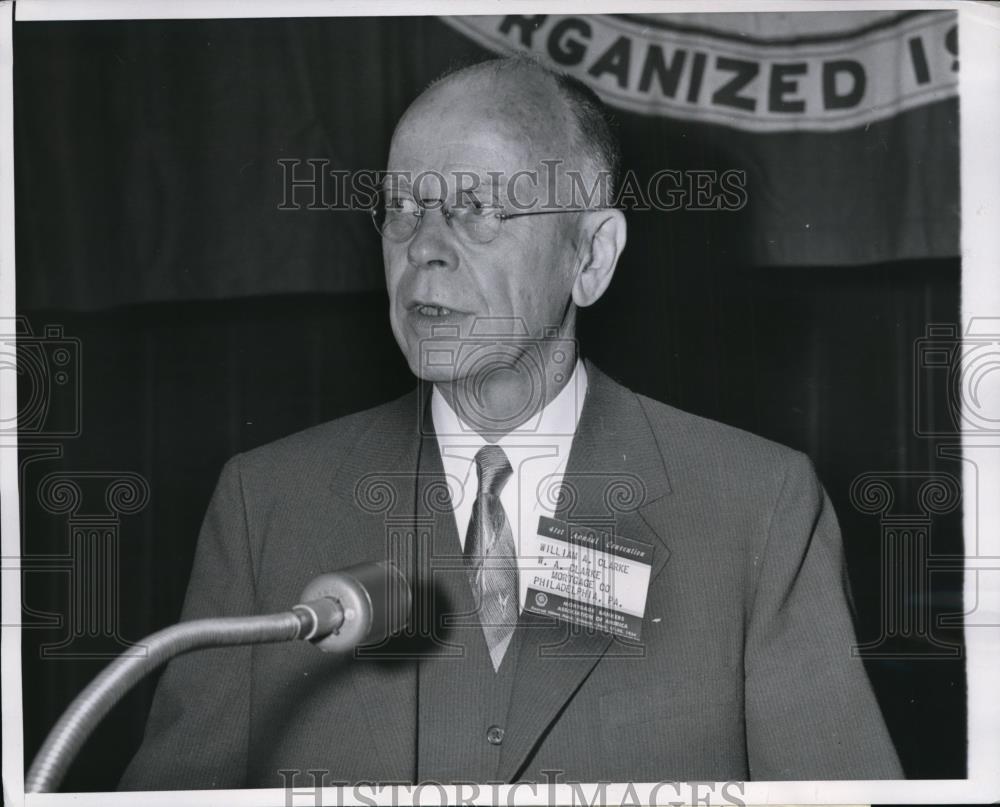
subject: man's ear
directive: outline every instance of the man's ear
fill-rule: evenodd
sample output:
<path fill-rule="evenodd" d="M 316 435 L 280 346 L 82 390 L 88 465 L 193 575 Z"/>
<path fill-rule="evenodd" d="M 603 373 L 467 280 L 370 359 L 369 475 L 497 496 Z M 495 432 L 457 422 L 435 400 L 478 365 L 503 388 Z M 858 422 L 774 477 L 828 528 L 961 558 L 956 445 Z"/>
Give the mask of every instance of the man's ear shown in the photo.
<path fill-rule="evenodd" d="M 585 212 L 582 226 L 586 248 L 581 253 L 582 262 L 577 271 L 572 290 L 572 298 L 577 307 L 590 306 L 601 297 L 610 283 L 619 257 L 626 243 L 627 226 L 623 212 L 614 208 Z"/>

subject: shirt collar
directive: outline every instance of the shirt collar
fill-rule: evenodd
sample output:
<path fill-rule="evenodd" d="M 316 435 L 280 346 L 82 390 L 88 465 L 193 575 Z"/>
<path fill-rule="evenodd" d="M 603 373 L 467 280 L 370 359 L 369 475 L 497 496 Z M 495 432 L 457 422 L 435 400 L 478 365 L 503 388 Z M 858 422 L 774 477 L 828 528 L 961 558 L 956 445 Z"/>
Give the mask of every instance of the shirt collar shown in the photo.
<path fill-rule="evenodd" d="M 526 442 L 537 443 L 547 441 L 559 443 L 572 440 L 578 426 L 588 385 L 587 372 L 582 360 L 577 359 L 572 375 L 554 399 L 545 406 L 540 413 L 501 437 L 496 443 L 502 447 L 522 444 Z M 471 456 L 487 442 L 481 435 L 461 420 L 435 385 L 432 393 L 431 410 L 433 422 L 439 445 L 446 441 L 450 448 L 456 447 L 471 450 Z"/>

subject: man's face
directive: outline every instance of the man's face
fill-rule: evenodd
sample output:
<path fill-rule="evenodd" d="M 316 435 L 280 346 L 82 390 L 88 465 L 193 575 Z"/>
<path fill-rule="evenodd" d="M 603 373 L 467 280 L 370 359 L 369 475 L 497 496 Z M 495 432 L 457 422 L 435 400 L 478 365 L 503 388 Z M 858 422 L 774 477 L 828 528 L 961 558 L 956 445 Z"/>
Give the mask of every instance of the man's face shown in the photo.
<path fill-rule="evenodd" d="M 521 217 L 502 222 L 497 239 L 485 244 L 471 242 L 447 222 L 440 209 L 427 209 L 415 234 L 401 244 L 383 238 L 383 252 L 393 333 L 414 374 L 431 381 L 452 381 L 464 376 L 470 368 L 428 357 L 428 339 L 443 332 L 467 341 L 477 320 L 476 335 L 487 332 L 517 335 L 522 325 L 532 339 L 541 337 L 547 327 L 562 325 L 572 289 L 577 219 L 572 213 Z M 566 158 L 557 147 L 532 134 L 531 122 L 517 118 L 533 106 L 511 97 L 483 99 L 483 87 L 460 80 L 436 88 L 404 117 L 395 134 L 389 156 L 389 175 L 428 176 L 414 195 L 429 201 L 443 196 L 447 203 L 456 203 L 460 188 L 471 187 L 470 174 L 481 178 L 475 197 L 481 202 L 497 201 L 509 205 L 507 179 L 524 170 L 539 170 L 539 160 Z M 520 205 L 545 191 L 526 181 L 517 184 Z M 561 125 L 559 115 L 553 115 L 553 127 Z M 491 175 L 504 177 L 498 184 Z"/>

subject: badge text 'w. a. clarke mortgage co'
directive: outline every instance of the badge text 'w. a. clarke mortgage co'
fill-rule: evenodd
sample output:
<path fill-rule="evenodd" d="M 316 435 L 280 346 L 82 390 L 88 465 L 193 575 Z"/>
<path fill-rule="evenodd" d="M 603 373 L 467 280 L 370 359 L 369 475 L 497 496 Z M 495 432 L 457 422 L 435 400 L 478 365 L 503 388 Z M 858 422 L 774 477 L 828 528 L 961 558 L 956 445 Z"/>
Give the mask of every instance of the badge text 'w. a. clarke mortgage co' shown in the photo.
<path fill-rule="evenodd" d="M 652 546 L 600 530 L 572 524 L 543 516 L 539 519 L 537 566 L 532 572 L 525 605 L 527 611 L 553 617 L 632 640 L 638 640 L 645 608 L 653 556 Z"/>

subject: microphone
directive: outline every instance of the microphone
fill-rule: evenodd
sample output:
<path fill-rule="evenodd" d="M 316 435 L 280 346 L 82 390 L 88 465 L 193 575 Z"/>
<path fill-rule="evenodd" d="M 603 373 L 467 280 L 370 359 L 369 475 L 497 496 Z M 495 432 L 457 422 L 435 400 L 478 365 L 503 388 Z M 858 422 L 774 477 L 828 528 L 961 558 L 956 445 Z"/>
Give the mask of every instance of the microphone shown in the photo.
<path fill-rule="evenodd" d="M 59 785 L 73 759 L 99 722 L 140 679 L 173 657 L 197 649 L 299 640 L 309 641 L 324 652 L 346 653 L 363 644 L 377 643 L 403 630 L 411 618 L 412 592 L 406 577 L 391 561 L 360 564 L 316 577 L 306 586 L 298 603 L 288 612 L 259 616 L 207 618 L 180 623 L 145 637 L 140 644 L 146 647 L 145 655 L 120 655 L 93 680 L 73 701 L 50 732 L 34 760 L 25 780 L 26 793 L 52 792 Z"/>
<path fill-rule="evenodd" d="M 303 602 L 292 609 L 303 620 L 303 632 L 298 638 L 310 641 L 325 652 L 345 652 L 363 644 L 374 644 L 402 631 L 410 621 L 413 594 L 405 577 L 392 562 L 361 564 L 317 577 L 306 586 L 300 598 Z"/>

